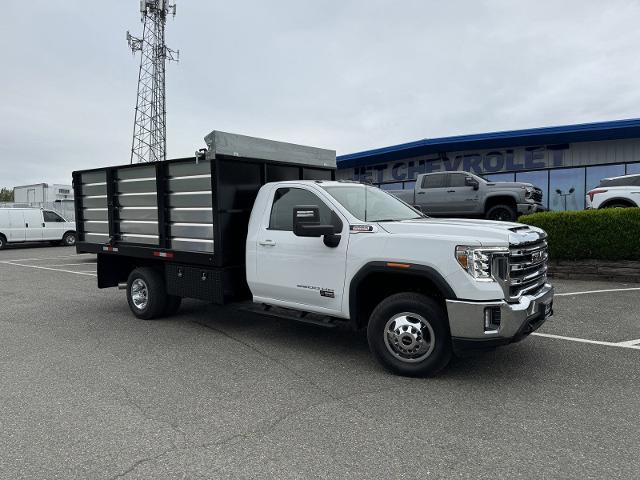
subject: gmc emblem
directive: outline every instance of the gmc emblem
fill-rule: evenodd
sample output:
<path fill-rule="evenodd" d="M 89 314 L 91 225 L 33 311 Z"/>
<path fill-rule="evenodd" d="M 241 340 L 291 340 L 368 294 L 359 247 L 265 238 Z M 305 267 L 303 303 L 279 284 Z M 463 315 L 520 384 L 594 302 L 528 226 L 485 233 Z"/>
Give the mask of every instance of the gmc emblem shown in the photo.
<path fill-rule="evenodd" d="M 537 250 L 539 251 L 534 251 L 532 254 L 532 262 L 536 262 L 536 263 L 542 260 L 544 255 L 543 250 Z"/>

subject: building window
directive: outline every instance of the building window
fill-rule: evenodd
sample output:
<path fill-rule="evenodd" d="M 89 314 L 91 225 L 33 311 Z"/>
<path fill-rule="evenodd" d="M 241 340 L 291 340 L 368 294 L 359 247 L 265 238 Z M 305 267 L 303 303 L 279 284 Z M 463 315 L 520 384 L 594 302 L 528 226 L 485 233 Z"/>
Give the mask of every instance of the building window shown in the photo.
<path fill-rule="evenodd" d="M 415 181 L 407 181 L 409 182 L 404 182 L 403 188 L 406 189 L 414 189 L 415 187 Z"/>
<path fill-rule="evenodd" d="M 541 189 L 543 193 L 543 198 L 542 205 L 549 209 L 549 182 L 548 173 L 547 169 L 542 171 L 538 171 L 520 172 L 516 173 L 516 181 L 519 182 L 530 183 L 537 187 Z"/>
<path fill-rule="evenodd" d="M 580 210 L 584 209 L 585 203 L 585 168 L 567 168 L 569 169 L 550 170 L 550 183 L 549 188 L 550 192 L 549 199 L 549 209 L 557 211 L 574 210 Z"/>
<path fill-rule="evenodd" d="M 608 165 L 589 167 L 586 168 L 586 190 L 587 192 L 598 186 L 601 180 L 605 178 L 621 176 L 625 175 L 625 164 L 611 164 L 613 165 Z"/>
<path fill-rule="evenodd" d="M 626 165 L 626 174 L 640 174 L 640 163 L 630 163 Z"/>
<path fill-rule="evenodd" d="M 383 190 L 402 190 L 403 188 L 403 183 L 401 182 L 393 182 L 395 183 L 390 183 L 380 184 L 380 188 Z"/>
<path fill-rule="evenodd" d="M 503 173 L 501 174 L 487 174 L 483 176 L 487 181 L 492 182 L 513 182 L 515 179 L 515 174 L 513 173 Z"/>

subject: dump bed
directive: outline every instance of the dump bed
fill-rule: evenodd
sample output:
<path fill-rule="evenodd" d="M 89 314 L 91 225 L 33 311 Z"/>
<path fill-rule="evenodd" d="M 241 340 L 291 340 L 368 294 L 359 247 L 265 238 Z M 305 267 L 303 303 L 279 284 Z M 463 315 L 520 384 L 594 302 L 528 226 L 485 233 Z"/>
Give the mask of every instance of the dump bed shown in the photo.
<path fill-rule="evenodd" d="M 208 149 L 204 155 L 159 162 L 107 167 L 73 172 L 78 242 L 76 251 L 86 253 L 117 252 L 122 255 L 141 257 L 168 257 L 182 263 L 218 267 L 240 266 L 244 264 L 244 249 L 249 216 L 259 188 L 265 183 L 286 180 L 325 180 L 334 178 L 336 164 L 334 151 L 214 131 L 205 137 Z"/>

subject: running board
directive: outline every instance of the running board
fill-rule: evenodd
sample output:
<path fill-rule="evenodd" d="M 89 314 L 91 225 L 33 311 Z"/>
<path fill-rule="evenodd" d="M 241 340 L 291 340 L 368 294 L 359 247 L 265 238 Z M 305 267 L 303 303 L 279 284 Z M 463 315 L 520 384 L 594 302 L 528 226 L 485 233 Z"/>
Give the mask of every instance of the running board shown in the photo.
<path fill-rule="evenodd" d="M 255 313 L 266 316 L 288 320 L 292 320 L 301 323 L 319 326 L 326 328 L 335 328 L 342 320 L 329 316 L 279 307 L 263 304 L 258 304 L 251 302 L 242 303 L 236 307 L 239 310 Z"/>

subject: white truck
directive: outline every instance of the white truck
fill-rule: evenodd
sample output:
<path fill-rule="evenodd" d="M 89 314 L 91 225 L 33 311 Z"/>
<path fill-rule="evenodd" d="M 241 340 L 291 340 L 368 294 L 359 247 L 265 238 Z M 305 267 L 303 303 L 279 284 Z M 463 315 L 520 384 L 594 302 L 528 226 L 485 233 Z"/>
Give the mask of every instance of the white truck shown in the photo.
<path fill-rule="evenodd" d="M 129 305 L 135 317 L 150 319 L 175 313 L 183 296 L 237 306 L 270 315 L 329 326 L 343 325 L 366 332 L 372 353 L 388 370 L 405 375 L 430 375 L 445 367 L 453 352 L 473 348 L 489 348 L 520 340 L 536 329 L 553 313 L 553 287 L 546 282 L 547 254 L 546 235 L 542 230 L 521 224 L 475 220 L 430 219 L 402 201 L 374 187 L 352 182 L 334 181 L 335 152 L 212 131 L 206 138 L 208 149 L 204 155 L 152 164 L 123 166 L 73 173 L 79 237 L 77 251 L 98 253 L 98 286 L 125 288 Z"/>
<path fill-rule="evenodd" d="M 70 222 L 55 212 L 38 208 L 0 208 L 0 251 L 8 245 L 29 242 L 53 242 L 67 246 L 75 246 L 76 236 L 76 227 L 74 222 Z"/>
<path fill-rule="evenodd" d="M 587 209 L 616 208 L 621 208 L 640 207 L 640 174 L 629 175 L 602 179 L 597 187 L 587 192 L 586 199 L 586 203 Z"/>

